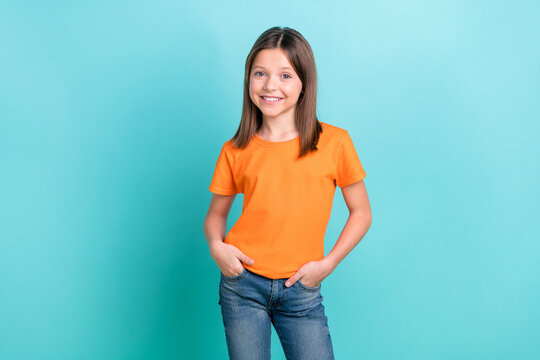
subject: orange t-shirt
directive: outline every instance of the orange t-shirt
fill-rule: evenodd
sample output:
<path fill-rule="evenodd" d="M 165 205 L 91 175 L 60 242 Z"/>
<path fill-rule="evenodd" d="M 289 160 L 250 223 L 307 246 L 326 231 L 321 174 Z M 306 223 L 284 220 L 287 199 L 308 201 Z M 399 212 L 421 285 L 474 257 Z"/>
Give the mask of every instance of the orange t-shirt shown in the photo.
<path fill-rule="evenodd" d="M 245 254 L 254 260 L 254 265 L 242 264 L 248 270 L 271 279 L 287 278 L 293 275 L 301 266 L 310 261 L 316 261 L 324 258 L 324 238 L 331 211 L 336 186 L 343 187 L 362 180 L 366 175 L 355 149 L 351 138 L 346 130 L 320 121 L 323 130 L 319 136 L 318 150 L 297 160 L 300 148 L 300 136 L 287 141 L 273 142 L 264 140 L 256 134 L 245 149 L 237 149 L 230 139 L 224 143 L 218 158 L 209 190 L 214 193 L 223 195 L 244 194 L 242 214 L 226 236 L 223 242 L 236 246 Z"/>

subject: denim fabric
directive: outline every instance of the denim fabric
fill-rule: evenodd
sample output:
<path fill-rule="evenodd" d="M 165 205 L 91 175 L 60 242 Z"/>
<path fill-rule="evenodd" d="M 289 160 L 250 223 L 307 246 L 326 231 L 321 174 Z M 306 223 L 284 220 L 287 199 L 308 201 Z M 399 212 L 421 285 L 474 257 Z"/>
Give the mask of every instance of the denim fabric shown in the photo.
<path fill-rule="evenodd" d="M 287 360 L 321 360 L 334 359 L 333 349 L 327 320 L 322 302 L 321 284 L 315 287 L 308 287 L 299 280 L 289 287 L 284 286 L 287 278 L 279 279 L 271 279 L 252 272 L 244 268 L 240 274 L 229 277 L 221 273 L 218 304 L 220 304 L 229 356 L 230 360 L 263 360 L 270 359 L 271 341 L 271 324 L 275 327 L 281 343 Z"/>

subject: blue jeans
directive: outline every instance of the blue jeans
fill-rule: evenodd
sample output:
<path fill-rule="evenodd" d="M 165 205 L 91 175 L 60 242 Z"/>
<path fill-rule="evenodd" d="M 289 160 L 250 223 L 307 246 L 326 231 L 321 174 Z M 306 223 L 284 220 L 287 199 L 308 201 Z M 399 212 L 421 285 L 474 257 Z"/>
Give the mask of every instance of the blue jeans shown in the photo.
<path fill-rule="evenodd" d="M 284 285 L 287 278 L 279 279 L 271 279 L 252 272 L 244 268 L 240 274 L 229 277 L 221 273 L 219 289 L 219 302 L 221 308 L 229 356 L 230 360 L 263 360 L 270 359 L 271 341 L 271 324 L 274 326 L 281 342 L 287 360 L 319 360 L 334 359 L 333 349 L 330 335 L 321 295 L 321 284 L 315 287 L 308 287 L 299 280 L 289 287 Z"/>

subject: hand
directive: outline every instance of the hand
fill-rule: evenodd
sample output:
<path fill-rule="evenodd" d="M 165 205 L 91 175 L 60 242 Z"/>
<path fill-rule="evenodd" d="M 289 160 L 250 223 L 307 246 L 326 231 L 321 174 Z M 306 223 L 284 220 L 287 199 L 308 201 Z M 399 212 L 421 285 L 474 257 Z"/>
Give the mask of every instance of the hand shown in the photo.
<path fill-rule="evenodd" d="M 222 273 L 226 276 L 235 276 L 239 274 L 243 271 L 244 267 L 242 263 L 243 262 L 249 265 L 253 265 L 254 260 L 250 258 L 234 245 L 221 242 L 210 248 L 210 252 L 212 257 L 216 263 Z"/>
<path fill-rule="evenodd" d="M 297 270 L 297 272 L 286 281 L 285 285 L 288 287 L 292 286 L 297 280 L 302 279 L 303 284 L 309 287 L 316 287 L 321 283 L 323 279 L 327 277 L 333 270 L 326 258 L 324 258 L 318 261 L 311 261 L 305 264 Z"/>

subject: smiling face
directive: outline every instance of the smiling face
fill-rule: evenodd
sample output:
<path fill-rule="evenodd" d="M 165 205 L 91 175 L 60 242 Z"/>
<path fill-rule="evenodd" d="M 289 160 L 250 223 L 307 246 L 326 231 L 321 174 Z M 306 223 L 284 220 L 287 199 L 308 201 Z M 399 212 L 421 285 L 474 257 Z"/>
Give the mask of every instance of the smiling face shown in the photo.
<path fill-rule="evenodd" d="M 278 48 L 260 50 L 256 56 L 253 62 L 250 75 L 250 82 L 249 91 L 250 97 L 253 102 L 261 111 L 264 118 L 286 118 L 290 117 L 294 122 L 294 117 L 296 108 L 296 104 L 302 90 L 302 83 L 289 61 L 284 51 Z"/>

